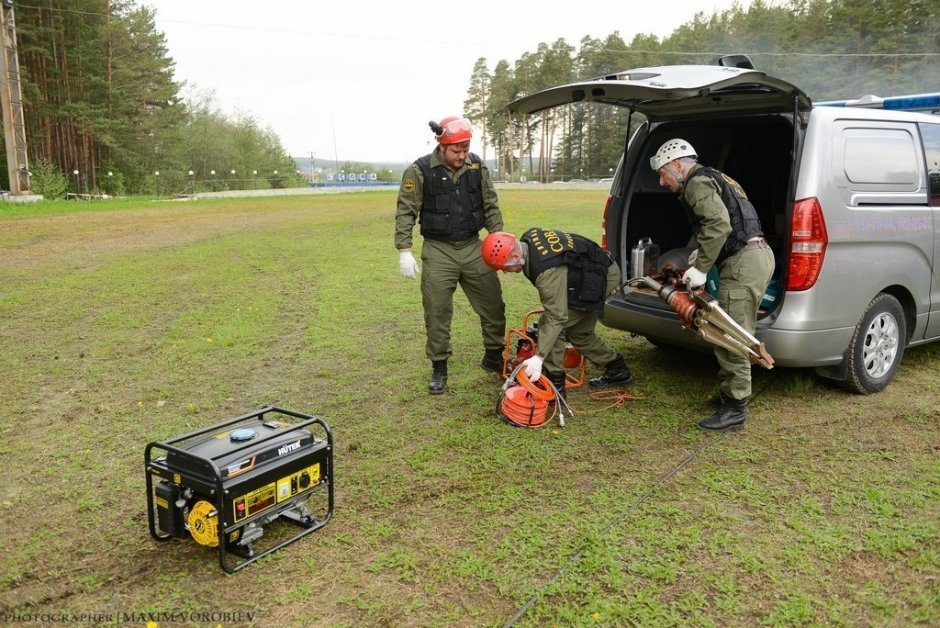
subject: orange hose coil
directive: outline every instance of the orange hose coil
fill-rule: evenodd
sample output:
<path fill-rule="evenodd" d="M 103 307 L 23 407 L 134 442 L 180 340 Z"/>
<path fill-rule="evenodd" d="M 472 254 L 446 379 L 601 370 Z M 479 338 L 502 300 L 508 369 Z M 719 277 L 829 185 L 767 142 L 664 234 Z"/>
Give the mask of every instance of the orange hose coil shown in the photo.
<path fill-rule="evenodd" d="M 554 410 L 551 417 L 547 414 L 549 402 L 555 399 L 555 393 L 550 381 L 543 375 L 535 382 L 530 381 L 524 369 L 519 369 L 516 375 L 516 384 L 510 387 L 506 391 L 501 404 L 501 411 L 506 419 L 517 426 L 534 428 L 546 425 L 554 415 Z"/>

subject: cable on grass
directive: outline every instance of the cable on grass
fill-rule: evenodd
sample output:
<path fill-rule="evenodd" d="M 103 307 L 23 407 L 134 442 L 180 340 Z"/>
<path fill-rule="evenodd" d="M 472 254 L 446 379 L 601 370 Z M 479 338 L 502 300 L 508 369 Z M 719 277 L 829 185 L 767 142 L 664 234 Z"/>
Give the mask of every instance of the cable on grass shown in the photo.
<path fill-rule="evenodd" d="M 624 405 L 629 400 L 645 400 L 647 397 L 640 395 L 635 395 L 623 389 L 611 389 L 602 391 L 589 393 L 589 399 L 596 401 L 609 401 L 610 403 L 598 409 L 586 411 L 581 409 L 581 414 L 589 414 L 598 413 L 616 407 Z"/>
<path fill-rule="evenodd" d="M 619 517 L 611 522 L 600 532 L 601 536 L 605 535 L 627 518 L 630 514 L 640 506 L 660 488 L 674 477 L 685 467 L 697 458 L 704 450 L 720 442 L 729 432 L 723 432 L 717 438 L 709 439 L 688 456 L 677 464 L 671 471 L 630 505 Z M 548 582 L 544 585 L 504 624 L 505 628 L 513 626 L 544 594 L 547 588 L 559 580 L 571 565 L 581 560 L 588 548 L 587 543 L 563 564 Z"/>
<path fill-rule="evenodd" d="M 602 530 L 599 535 L 604 536 L 621 523 L 631 514 L 651 497 L 664 485 L 676 476 L 679 472 L 698 458 L 706 449 L 723 441 L 730 432 L 726 431 L 705 441 L 689 455 L 683 459 L 655 484 L 640 496 Z M 532 608 L 550 586 L 559 580 L 568 569 L 583 558 L 589 546 L 587 542 L 578 551 L 571 555 L 547 582 L 504 624 L 504 628 L 510 628 Z M 771 381 L 756 394 L 752 395 L 752 399 L 764 393 L 770 387 Z"/>

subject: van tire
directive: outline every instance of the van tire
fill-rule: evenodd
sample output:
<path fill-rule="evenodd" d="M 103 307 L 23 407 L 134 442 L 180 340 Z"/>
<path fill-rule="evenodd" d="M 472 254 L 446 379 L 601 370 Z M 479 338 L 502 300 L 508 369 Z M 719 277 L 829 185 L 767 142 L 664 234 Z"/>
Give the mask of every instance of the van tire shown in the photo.
<path fill-rule="evenodd" d="M 879 293 L 870 303 L 855 330 L 847 351 L 847 377 L 842 383 L 846 389 L 859 394 L 869 394 L 879 392 L 884 389 L 893 378 L 901 362 L 907 341 L 906 328 L 906 320 L 902 306 L 896 298 L 886 293 Z"/>

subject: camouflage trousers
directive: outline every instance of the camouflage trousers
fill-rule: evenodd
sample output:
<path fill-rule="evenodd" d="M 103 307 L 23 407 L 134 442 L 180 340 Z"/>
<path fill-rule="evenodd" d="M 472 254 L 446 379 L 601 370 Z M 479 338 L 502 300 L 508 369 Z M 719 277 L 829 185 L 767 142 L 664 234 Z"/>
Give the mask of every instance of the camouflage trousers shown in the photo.
<path fill-rule="evenodd" d="M 759 305 L 774 271 L 775 259 L 770 246 L 740 252 L 724 260 L 719 266 L 719 282 L 718 298 L 719 304 L 732 319 L 750 333 L 754 334 Z M 751 394 L 751 364 L 747 358 L 723 348 L 715 347 L 714 353 L 719 365 L 720 391 L 724 397 L 738 400 L 747 399 Z"/>
<path fill-rule="evenodd" d="M 422 248 L 421 286 L 427 339 L 426 354 L 428 358 L 435 361 L 449 358 L 452 352 L 451 337 L 454 292 L 459 284 L 474 311 L 479 316 L 484 348 L 490 350 L 502 350 L 505 342 L 505 306 L 502 296 L 501 285 L 496 273 L 483 262 L 480 239 L 475 238 L 459 242 L 448 242 L 425 239 Z"/>
<path fill-rule="evenodd" d="M 598 312 L 574 310 L 568 309 L 567 318 L 563 333 L 553 347 L 547 352 L 543 367 L 550 372 L 559 372 L 564 370 L 563 366 L 565 347 L 569 343 L 578 350 L 581 355 L 596 365 L 604 367 L 618 357 L 618 353 L 596 334 L 596 328 L 599 318 Z M 615 264 L 611 264 L 608 270 L 607 283 L 607 294 L 611 293 L 620 285 L 620 274 L 619 267 Z"/>

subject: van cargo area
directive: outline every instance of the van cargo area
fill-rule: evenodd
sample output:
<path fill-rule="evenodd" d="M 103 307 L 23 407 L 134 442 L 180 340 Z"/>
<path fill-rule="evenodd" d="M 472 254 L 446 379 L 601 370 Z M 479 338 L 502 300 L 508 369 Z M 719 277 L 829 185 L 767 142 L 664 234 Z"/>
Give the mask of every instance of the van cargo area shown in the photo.
<path fill-rule="evenodd" d="M 793 127 L 788 114 L 776 114 L 711 121 L 707 126 L 678 123 L 660 126 L 645 141 L 647 148 L 637 152 L 643 154 L 655 152 L 656 148 L 671 137 L 681 137 L 689 141 L 699 152 L 699 162 L 713 167 L 738 180 L 757 210 L 767 240 L 773 248 L 778 266 L 775 277 L 778 281 L 786 260 L 786 227 L 790 202 L 789 182 L 793 159 Z M 622 205 L 626 223 L 607 233 L 609 246 L 620 251 L 618 258 L 624 260 L 628 267 L 621 269 L 624 276 L 635 276 L 635 269 L 629 268 L 630 250 L 641 238 L 650 238 L 659 248 L 659 267 L 671 263 L 683 264 L 694 244 L 687 212 L 675 194 L 659 186 L 658 177 L 651 169 L 641 165 L 633 170 L 634 178 L 626 182 L 622 197 L 612 199 L 612 204 Z M 650 299 L 648 305 L 668 309 L 657 299 Z M 763 309 L 762 316 L 771 310 Z"/>
<path fill-rule="evenodd" d="M 781 303 L 780 287 L 787 261 L 789 212 L 791 195 L 790 184 L 794 158 L 794 131 L 791 113 L 728 117 L 691 122 L 663 123 L 641 140 L 643 145 L 634 147 L 633 156 L 649 155 L 670 138 L 680 137 L 690 142 L 699 154 L 699 162 L 724 172 L 739 182 L 758 212 L 765 238 L 770 244 L 776 257 L 776 269 L 758 315 L 759 320 L 769 316 Z M 616 182 L 623 186 L 612 192 L 611 207 L 620 222 L 608 224 L 608 244 L 625 267 L 621 269 L 624 277 L 637 276 L 637 270 L 629 267 L 630 251 L 642 238 L 650 238 L 659 248 L 656 270 L 660 272 L 668 266 L 682 268 L 688 265 L 688 255 L 695 247 L 688 213 L 675 194 L 659 185 L 658 175 L 639 157 L 639 162 L 620 171 L 632 174 Z M 710 354 L 712 347 L 690 334 L 662 334 L 661 330 L 675 331 L 679 320 L 658 295 L 640 288 L 612 298 L 602 323 L 611 327 L 630 330 L 657 345 L 672 345 Z M 718 274 L 712 271 L 705 286 L 713 288 Z"/>

